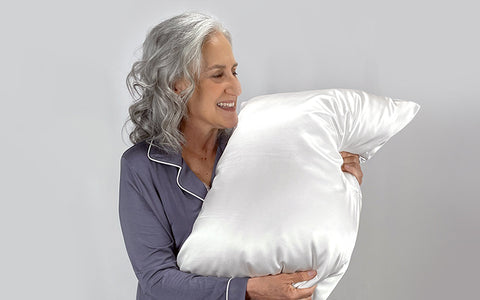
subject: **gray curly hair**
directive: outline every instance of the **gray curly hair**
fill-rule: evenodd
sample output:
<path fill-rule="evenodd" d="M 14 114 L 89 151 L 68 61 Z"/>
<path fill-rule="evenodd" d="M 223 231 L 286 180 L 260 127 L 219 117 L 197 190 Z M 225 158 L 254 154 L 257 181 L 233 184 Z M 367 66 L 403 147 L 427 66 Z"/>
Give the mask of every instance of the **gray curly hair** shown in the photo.
<path fill-rule="evenodd" d="M 135 102 L 129 107 L 129 120 L 135 125 L 129 136 L 131 142 L 135 144 L 144 141 L 151 141 L 156 145 L 168 152 L 180 152 L 185 141 L 184 137 L 180 130 L 180 125 L 183 119 L 187 117 L 187 108 L 186 104 L 192 95 L 201 70 L 202 56 L 202 45 L 215 33 L 221 31 L 231 44 L 231 35 L 219 22 L 207 15 L 199 13 L 185 13 L 166 20 L 157 25 L 148 33 L 143 45 L 143 52 L 142 59 L 134 63 L 130 72 L 127 77 L 127 87 Z M 188 82 L 189 86 L 178 95 L 175 91 L 175 83 L 182 79 Z"/>

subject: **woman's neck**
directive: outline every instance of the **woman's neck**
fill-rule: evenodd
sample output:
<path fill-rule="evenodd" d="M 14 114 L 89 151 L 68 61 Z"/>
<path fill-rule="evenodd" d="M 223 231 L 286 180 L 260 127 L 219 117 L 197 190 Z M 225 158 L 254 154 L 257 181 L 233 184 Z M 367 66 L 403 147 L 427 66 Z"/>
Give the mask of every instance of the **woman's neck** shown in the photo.
<path fill-rule="evenodd" d="M 201 126 L 192 126 L 187 123 L 183 125 L 181 129 L 187 142 L 183 145 L 182 152 L 182 156 L 189 167 L 204 184 L 209 187 L 211 184 L 211 178 L 215 161 L 217 144 L 218 129 L 206 130 L 201 130 Z"/>
<path fill-rule="evenodd" d="M 218 129 L 203 129 L 198 126 L 193 126 L 195 125 L 188 122 L 184 122 L 181 129 L 186 141 L 185 145 L 183 147 L 184 150 L 195 153 L 199 155 L 203 155 L 208 156 L 215 152 L 216 152 Z"/>

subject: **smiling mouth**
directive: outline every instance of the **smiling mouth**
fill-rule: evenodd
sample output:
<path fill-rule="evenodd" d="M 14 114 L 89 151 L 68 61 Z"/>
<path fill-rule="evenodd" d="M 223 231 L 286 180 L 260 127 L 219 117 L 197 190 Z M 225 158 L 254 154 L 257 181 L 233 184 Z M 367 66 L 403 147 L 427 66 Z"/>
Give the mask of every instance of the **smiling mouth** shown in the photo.
<path fill-rule="evenodd" d="M 217 106 L 223 109 L 227 110 L 231 110 L 235 109 L 236 103 L 234 102 L 220 102 L 216 104 L 218 105 Z"/>

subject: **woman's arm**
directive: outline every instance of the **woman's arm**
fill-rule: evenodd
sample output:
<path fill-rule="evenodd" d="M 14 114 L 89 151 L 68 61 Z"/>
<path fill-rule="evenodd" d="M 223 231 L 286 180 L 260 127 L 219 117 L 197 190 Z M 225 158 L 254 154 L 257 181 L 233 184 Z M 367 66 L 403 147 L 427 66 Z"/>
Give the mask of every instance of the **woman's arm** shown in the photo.
<path fill-rule="evenodd" d="M 123 157 L 121 165 L 119 211 L 122 230 L 127 251 L 142 291 L 150 297 L 147 299 L 227 299 L 236 300 L 245 298 L 246 288 L 248 278 L 224 278 L 200 276 L 180 271 L 176 263 L 176 254 L 174 250 L 174 242 L 169 223 L 165 214 L 155 213 L 148 202 L 142 195 L 139 188 L 143 184 L 129 166 L 127 161 Z"/>

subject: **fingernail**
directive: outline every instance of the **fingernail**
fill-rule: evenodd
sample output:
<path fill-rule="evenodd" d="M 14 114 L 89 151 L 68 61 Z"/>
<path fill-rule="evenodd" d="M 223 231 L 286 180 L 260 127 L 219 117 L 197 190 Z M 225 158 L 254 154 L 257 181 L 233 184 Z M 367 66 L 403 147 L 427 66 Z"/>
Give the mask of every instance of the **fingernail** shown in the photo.
<path fill-rule="evenodd" d="M 308 274 L 309 276 L 313 276 L 317 273 L 314 271 L 308 271 L 307 275 Z"/>

